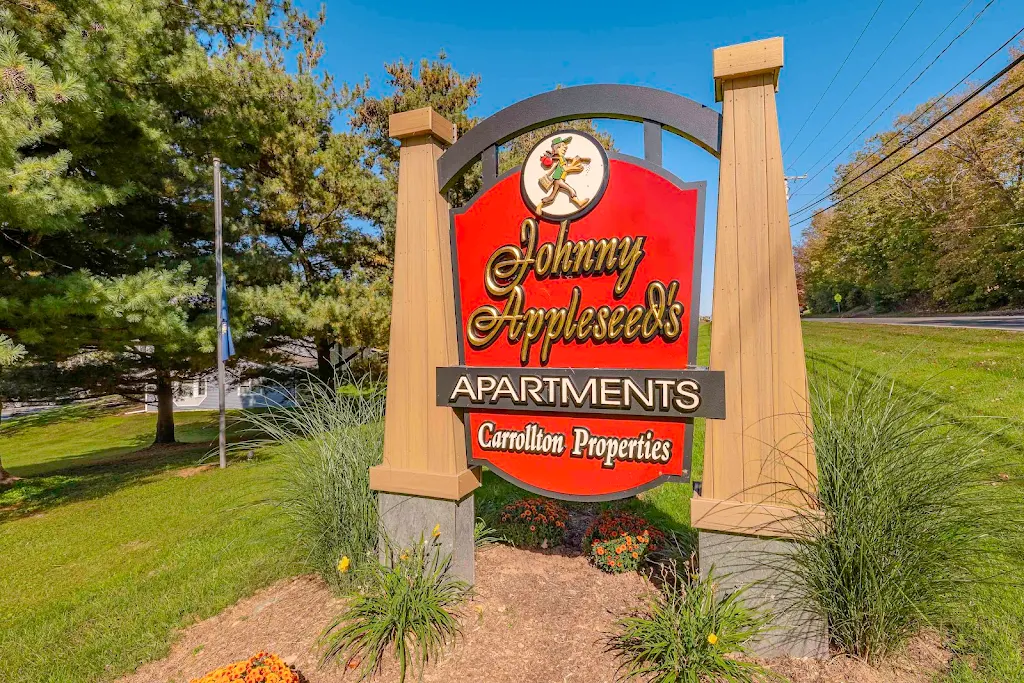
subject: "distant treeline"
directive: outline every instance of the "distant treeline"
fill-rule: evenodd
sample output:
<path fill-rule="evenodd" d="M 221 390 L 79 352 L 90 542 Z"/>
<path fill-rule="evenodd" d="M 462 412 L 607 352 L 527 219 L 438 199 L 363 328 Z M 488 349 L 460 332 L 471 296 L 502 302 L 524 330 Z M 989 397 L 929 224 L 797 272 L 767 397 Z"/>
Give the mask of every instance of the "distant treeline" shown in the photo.
<path fill-rule="evenodd" d="M 796 253 L 804 304 L 816 313 L 836 309 L 835 294 L 843 295 L 842 309 L 867 305 L 877 310 L 983 310 L 1024 306 L 1024 91 L 1018 92 L 895 171 L 882 175 L 1024 84 L 1023 63 L 914 142 L 901 146 L 961 101 L 970 91 L 921 104 L 914 112 L 896 119 L 894 128 L 870 137 L 849 163 L 838 166 L 832 188 L 832 203 L 848 196 L 832 209 L 814 216 Z M 811 214 L 807 211 L 792 218 L 794 223 Z M 876 168 L 863 173 L 884 158 Z"/>

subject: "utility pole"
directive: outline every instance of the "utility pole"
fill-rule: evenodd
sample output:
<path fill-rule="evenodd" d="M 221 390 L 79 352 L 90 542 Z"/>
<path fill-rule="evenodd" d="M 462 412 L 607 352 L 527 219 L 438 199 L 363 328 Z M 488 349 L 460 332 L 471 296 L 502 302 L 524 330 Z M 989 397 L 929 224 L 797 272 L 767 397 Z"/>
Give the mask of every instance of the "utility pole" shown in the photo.
<path fill-rule="evenodd" d="M 788 202 L 790 198 L 789 185 L 789 181 L 793 180 L 797 180 L 806 179 L 808 175 L 804 174 L 803 175 L 793 176 L 784 176 L 785 189 L 786 193 L 786 201 Z"/>
<path fill-rule="evenodd" d="M 216 350 L 217 358 L 219 413 L 219 459 L 221 468 L 225 468 L 227 464 L 226 454 L 225 371 L 225 323 L 223 305 L 224 278 L 223 269 L 223 246 L 221 180 L 221 166 L 219 158 L 215 157 L 213 161 L 214 183 L 215 252 L 216 270 L 216 293 L 217 343 Z"/>

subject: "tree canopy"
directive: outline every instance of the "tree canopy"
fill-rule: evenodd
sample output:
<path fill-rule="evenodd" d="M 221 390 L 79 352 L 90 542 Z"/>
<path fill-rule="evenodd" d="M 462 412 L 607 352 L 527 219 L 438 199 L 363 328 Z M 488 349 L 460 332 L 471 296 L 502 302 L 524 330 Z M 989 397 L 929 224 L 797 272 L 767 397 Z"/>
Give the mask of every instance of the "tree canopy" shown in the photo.
<path fill-rule="evenodd" d="M 477 100 L 480 77 L 458 73 L 442 51 L 436 59 L 386 64 L 383 94 L 371 94 L 369 78 L 354 86 L 339 85 L 321 66 L 323 13 L 310 17 L 289 0 L 115 0 L 81 1 L 23 0 L 0 9 L 0 260 L 0 358 L 19 359 L 0 375 L 0 399 L 63 399 L 116 393 L 137 398 L 154 393 L 158 404 L 157 441 L 173 441 L 173 386 L 207 373 L 215 361 L 212 158 L 221 158 L 224 181 L 224 263 L 239 374 L 282 360 L 300 344 L 312 348 L 322 378 L 332 378 L 332 346 L 386 349 L 389 325 L 399 144 L 388 135 L 390 114 L 429 105 L 455 123 L 460 136 L 478 122 L 468 112 Z M 519 162 L 544 129 L 509 142 L 500 152 L 503 167 Z M 455 202 L 465 201 L 480 188 L 479 169 L 464 176 L 452 194 Z M 587 120 L 573 123 L 612 144 Z"/>
<path fill-rule="evenodd" d="M 889 175 L 881 176 L 932 142 L 944 136 L 1024 82 L 1024 67 L 1011 70 L 987 92 L 971 100 L 911 145 L 896 149 L 954 107 L 965 94 L 925 103 L 895 121 L 895 127 L 871 137 L 849 163 L 839 166 L 833 184 L 833 199 L 850 196 L 831 210 L 815 216 L 797 253 L 807 304 L 815 311 L 835 310 L 833 298 L 837 292 L 844 297 L 843 307 L 869 305 L 881 310 L 914 309 L 983 310 L 1024 305 L 1024 93 L 1016 94 Z M 884 158 L 875 170 L 863 172 Z"/>
<path fill-rule="evenodd" d="M 285 53 L 294 52 L 300 77 L 319 52 L 314 38 L 323 18 L 310 18 L 287 1 L 206 0 L 188 4 L 164 0 L 106 0 L 99 2 L 17 4 L 3 12 L 3 118 L 14 120 L 16 137 L 6 138 L 1 173 L 13 178 L 0 199 L 0 254 L 7 276 L 0 281 L 0 328 L 19 339 L 35 363 L 62 363 L 58 379 L 65 392 L 139 394 L 154 385 L 162 408 L 157 431 L 158 441 L 173 440 L 173 417 L 169 409 L 171 383 L 209 368 L 213 350 L 211 159 L 218 154 L 236 174 L 259 164 L 266 143 L 290 123 L 299 85 L 286 69 Z"/>

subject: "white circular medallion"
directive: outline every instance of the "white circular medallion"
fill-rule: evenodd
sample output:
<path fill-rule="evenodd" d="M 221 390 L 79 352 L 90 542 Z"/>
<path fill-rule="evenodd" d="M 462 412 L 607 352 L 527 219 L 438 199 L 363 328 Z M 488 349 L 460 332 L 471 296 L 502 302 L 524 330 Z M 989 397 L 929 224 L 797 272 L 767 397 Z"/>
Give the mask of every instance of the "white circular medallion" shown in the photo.
<path fill-rule="evenodd" d="M 545 218 L 556 220 L 579 217 L 591 210 L 600 199 L 607 184 L 609 167 L 606 153 L 598 141 L 589 134 L 573 130 L 567 130 L 556 133 L 541 140 L 527 155 L 521 174 L 521 190 L 524 201 L 534 213 Z"/>

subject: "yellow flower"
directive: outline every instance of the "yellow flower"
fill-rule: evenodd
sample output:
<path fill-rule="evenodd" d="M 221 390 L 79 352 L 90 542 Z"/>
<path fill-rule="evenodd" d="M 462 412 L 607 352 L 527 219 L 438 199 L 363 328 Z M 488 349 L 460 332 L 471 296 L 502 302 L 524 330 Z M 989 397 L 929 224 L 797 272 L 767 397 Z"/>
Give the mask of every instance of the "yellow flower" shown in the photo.
<path fill-rule="evenodd" d="M 716 634 L 712 633 L 710 634 L 709 634 L 707 639 L 710 644 L 714 645 L 716 644 L 718 640 L 718 636 Z"/>
<path fill-rule="evenodd" d="M 340 573 L 345 573 L 350 569 L 351 562 L 348 556 L 343 556 L 338 563 L 337 568 Z"/>
<path fill-rule="evenodd" d="M 433 530 L 432 535 L 433 533 L 433 538 L 437 538 L 441 535 L 441 531 L 440 524 L 436 524 Z"/>
<path fill-rule="evenodd" d="M 400 556 L 400 560 L 404 561 L 409 559 L 409 555 L 407 552 L 403 552 Z"/>

